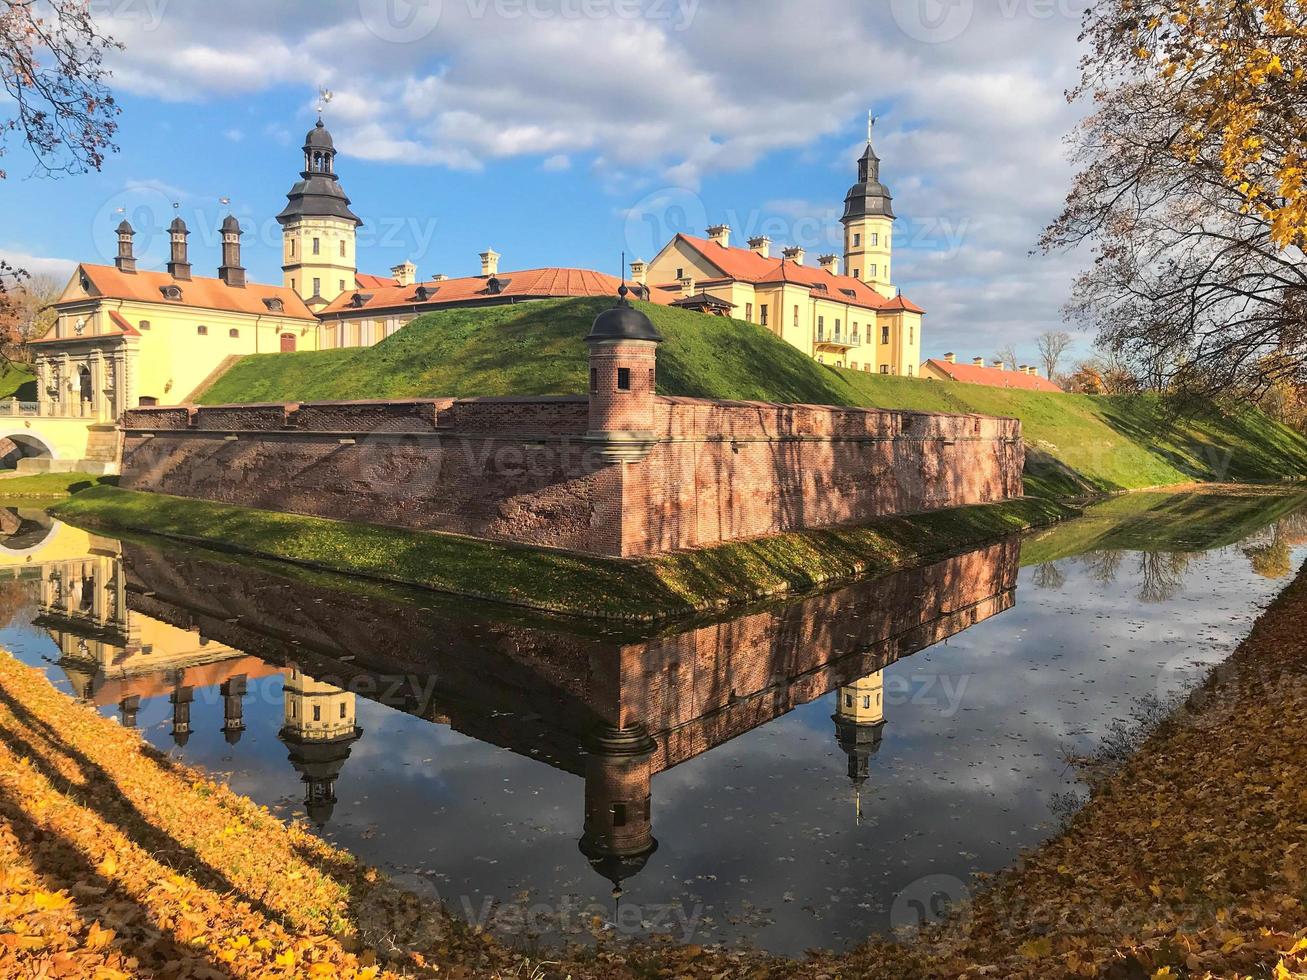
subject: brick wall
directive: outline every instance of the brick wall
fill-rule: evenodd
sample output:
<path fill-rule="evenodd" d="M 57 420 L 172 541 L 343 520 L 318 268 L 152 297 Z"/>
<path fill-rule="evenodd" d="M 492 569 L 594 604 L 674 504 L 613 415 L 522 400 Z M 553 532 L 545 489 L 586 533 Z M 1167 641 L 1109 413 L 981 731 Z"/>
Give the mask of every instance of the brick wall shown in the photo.
<path fill-rule="evenodd" d="M 444 531 L 601 554 L 635 556 L 796 529 L 861 522 L 877 516 L 1005 499 L 1022 494 L 1020 422 L 986 417 L 669 398 L 653 398 L 654 450 L 641 462 L 609 465 L 584 435 L 590 425 L 588 400 L 583 396 L 145 408 L 124 413 L 123 487 L 345 520 Z"/>

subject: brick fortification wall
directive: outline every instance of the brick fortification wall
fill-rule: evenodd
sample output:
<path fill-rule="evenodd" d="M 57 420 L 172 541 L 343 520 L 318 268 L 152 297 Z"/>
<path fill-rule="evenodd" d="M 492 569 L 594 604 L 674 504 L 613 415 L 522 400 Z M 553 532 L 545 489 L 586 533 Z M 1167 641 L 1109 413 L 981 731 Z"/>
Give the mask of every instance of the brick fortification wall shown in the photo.
<path fill-rule="evenodd" d="M 784 531 L 864 521 L 873 517 L 1006 499 L 1021 495 L 1024 454 L 1016 419 L 660 397 L 653 400 L 654 446 L 640 462 L 611 463 L 586 432 L 591 423 L 588 398 L 578 396 L 147 408 L 125 412 L 122 487 L 343 520 L 451 532 L 599 554 L 635 556 Z"/>

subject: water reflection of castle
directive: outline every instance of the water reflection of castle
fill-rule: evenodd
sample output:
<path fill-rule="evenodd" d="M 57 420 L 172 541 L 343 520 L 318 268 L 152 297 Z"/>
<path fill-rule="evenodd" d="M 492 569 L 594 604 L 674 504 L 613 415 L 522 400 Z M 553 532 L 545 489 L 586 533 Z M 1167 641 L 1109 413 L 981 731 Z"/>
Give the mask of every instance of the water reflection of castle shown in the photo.
<path fill-rule="evenodd" d="M 168 698 L 174 741 L 184 746 L 200 712 L 222 700 L 222 732 L 234 746 L 244 730 L 242 703 L 249 681 L 275 674 L 283 676 L 283 716 L 279 735 L 304 786 L 304 806 L 311 820 L 325 825 L 336 802 L 335 784 L 361 732 L 356 719 L 357 693 L 580 776 L 585 785 L 585 820 L 579 847 L 594 868 L 616 886 L 640 870 L 658 845 L 653 833 L 653 777 L 832 691 L 837 691 L 834 737 L 848 757 L 847 773 L 856 791 L 866 779 L 885 724 L 881 672 L 888 665 L 1012 606 L 1019 551 L 1015 541 L 739 618 L 645 639 L 596 639 L 553 626 L 473 617 L 462 603 L 443 609 L 347 594 L 281 578 L 269 572 L 132 543 L 122 545 L 56 524 L 59 535 L 81 534 L 82 549 L 25 564 L 40 577 L 40 619 L 61 648 L 60 662 L 80 696 L 98 705 L 117 705 L 124 724 L 132 724 L 143 700 Z"/>

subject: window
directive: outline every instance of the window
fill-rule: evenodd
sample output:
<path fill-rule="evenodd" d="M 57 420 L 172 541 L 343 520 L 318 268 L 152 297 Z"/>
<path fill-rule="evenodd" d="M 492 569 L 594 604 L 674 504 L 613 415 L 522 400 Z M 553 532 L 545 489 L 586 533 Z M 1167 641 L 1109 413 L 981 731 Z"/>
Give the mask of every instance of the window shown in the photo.
<path fill-rule="evenodd" d="M 140 330 L 147 331 L 151 329 L 150 321 L 146 320 L 141 320 L 138 325 Z"/>
<path fill-rule="evenodd" d="M 339 719 L 345 719 L 346 715 L 346 704 L 342 701 L 339 706 Z"/>
<path fill-rule="evenodd" d="M 320 254 L 320 239 L 316 237 L 312 239 L 312 254 L 316 255 Z"/>
<path fill-rule="evenodd" d="M 229 337 L 234 339 L 239 337 L 239 329 L 235 328 L 229 329 Z"/>
<path fill-rule="evenodd" d="M 870 695 L 864 695 L 863 700 L 863 709 L 870 709 L 871 705 L 871 699 Z"/>
<path fill-rule="evenodd" d="M 320 295 L 321 291 L 321 282 L 320 278 L 313 278 L 313 295 L 316 296 Z"/>
<path fill-rule="evenodd" d="M 912 324 L 909 327 L 909 342 L 910 344 L 915 342 L 915 328 Z"/>
<path fill-rule="evenodd" d="M 197 329 L 197 334 L 203 336 L 208 334 L 208 329 L 206 325 L 198 325 L 196 329 Z"/>
<path fill-rule="evenodd" d="M 869 361 L 868 363 L 864 364 L 864 368 L 863 369 L 865 373 L 870 373 L 871 369 L 871 365 Z"/>
<path fill-rule="evenodd" d="M 860 279 L 860 270 L 854 268 L 851 272 L 853 279 Z"/>
<path fill-rule="evenodd" d="M 824 338 L 824 316 L 819 315 L 817 319 L 817 335 L 819 339 Z"/>
<path fill-rule="evenodd" d="M 799 325 L 800 309 L 798 305 L 795 305 L 793 309 L 793 326 L 798 329 Z"/>
<path fill-rule="evenodd" d="M 861 233 L 853 233 L 853 247 L 861 247 Z"/>
<path fill-rule="evenodd" d="M 835 320 L 834 330 L 835 338 L 837 339 L 841 336 L 842 328 L 841 320 L 837 317 Z"/>
<path fill-rule="evenodd" d="M 290 280 L 290 287 L 292 291 L 296 289 L 296 281 L 293 276 Z"/>
<path fill-rule="evenodd" d="M 746 321 L 753 322 L 753 303 L 746 303 Z"/>
<path fill-rule="evenodd" d="M 631 391 L 631 372 L 630 368 L 620 366 L 617 370 L 617 388 L 621 391 Z"/>
<path fill-rule="evenodd" d="M 342 239 L 339 243 L 339 254 L 343 259 L 346 255 L 346 242 Z"/>
<path fill-rule="evenodd" d="M 627 805 L 624 803 L 614 803 L 611 808 L 612 814 L 612 822 L 614 827 L 622 827 L 626 825 L 627 821 Z"/>
<path fill-rule="evenodd" d="M 590 368 L 590 393 L 598 393 L 598 372 L 596 368 Z"/>
<path fill-rule="evenodd" d="M 321 721 L 321 706 L 318 704 L 314 704 L 313 709 L 313 721 Z"/>
<path fill-rule="evenodd" d="M 910 377 L 914 376 L 914 372 L 915 368 L 914 365 L 909 364 L 907 367 L 907 375 Z"/>
<path fill-rule="evenodd" d="M 870 236 L 870 245 L 873 247 L 879 247 L 879 233 L 872 233 Z"/>
<path fill-rule="evenodd" d="M 345 292 L 345 280 L 341 279 L 339 282 L 339 292 Z"/>
<path fill-rule="evenodd" d="M 769 312 L 767 304 L 761 304 L 760 309 L 760 323 L 763 327 L 768 325 L 768 314 Z"/>
<path fill-rule="evenodd" d="M 295 255 L 296 249 L 296 244 L 295 239 L 289 239 L 289 254 L 292 259 Z"/>
<path fill-rule="evenodd" d="M 869 276 L 874 279 L 878 277 L 878 266 L 873 263 L 869 269 Z"/>
<path fill-rule="evenodd" d="M 849 708 L 853 707 L 853 695 L 845 693 L 845 707 Z"/>
<path fill-rule="evenodd" d="M 889 364 L 880 364 L 880 373 L 883 375 L 889 375 Z"/>
<path fill-rule="evenodd" d="M 888 344 L 890 339 L 890 329 L 888 325 L 881 326 L 881 344 Z"/>
<path fill-rule="evenodd" d="M 858 363 L 856 362 L 852 362 L 850 366 L 851 369 L 855 371 L 858 370 Z"/>

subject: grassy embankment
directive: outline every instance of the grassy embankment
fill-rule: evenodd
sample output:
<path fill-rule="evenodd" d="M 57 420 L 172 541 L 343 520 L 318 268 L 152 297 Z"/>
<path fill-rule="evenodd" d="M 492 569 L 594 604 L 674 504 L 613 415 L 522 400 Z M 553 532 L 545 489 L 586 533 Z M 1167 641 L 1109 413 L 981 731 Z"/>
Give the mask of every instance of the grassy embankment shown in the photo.
<path fill-rule="evenodd" d="M 23 476 L 0 476 L 0 499 L 23 498 L 58 499 L 100 485 L 116 485 L 118 478 L 114 476 L 98 476 L 80 473 L 42 473 Z"/>
<path fill-rule="evenodd" d="M 37 397 L 35 377 L 26 365 L 10 362 L 0 363 L 0 399 L 7 399 L 15 397 L 23 401 L 35 401 Z"/>
<path fill-rule="evenodd" d="M 684 946 L 613 946 L 599 929 L 597 947 L 534 957 L 513 951 L 452 921 L 441 907 L 408 893 L 298 825 L 289 825 L 212 779 L 151 749 L 132 733 L 56 692 L 40 673 L 0 653 L 0 975 L 122 977 L 144 975 L 370 978 L 388 976 L 634 978 L 914 978 L 1098 976 L 1156 978 L 1307 976 L 1307 775 L 1301 734 L 1307 727 L 1306 572 L 1270 608 L 1232 658 L 1118 770 L 1097 776 L 1092 798 L 1061 833 L 1022 858 L 947 920 L 911 941 L 873 940 L 847 954 L 824 954 L 802 961 Z"/>
<path fill-rule="evenodd" d="M 120 531 L 143 531 L 326 569 L 565 614 L 646 621 L 706 611 L 781 594 L 805 591 L 954 551 L 963 544 L 979 543 L 1064 518 L 1072 511 L 1056 502 L 1034 498 L 940 512 L 883 519 L 867 525 L 790 533 L 636 560 L 623 560 L 536 549 L 456 536 L 347 523 L 96 486 L 53 508 L 56 516 L 80 525 Z"/>
<path fill-rule="evenodd" d="M 756 325 L 640 303 L 667 340 L 659 349 L 658 390 L 671 395 L 1002 415 L 1021 419 L 1028 450 L 1027 492 L 1047 496 L 1066 497 L 1201 481 L 1262 482 L 1307 475 L 1307 440 L 1252 409 L 1210 410 L 1202 415 L 1174 419 L 1157 397 L 1147 396 L 1108 398 L 1027 392 L 884 376 L 825 367 Z M 247 356 L 234 364 L 200 399 L 207 404 L 368 398 L 573 393 L 586 390 L 586 352 L 582 339 L 606 300 L 567 300 L 427 314 L 373 348 Z"/>

